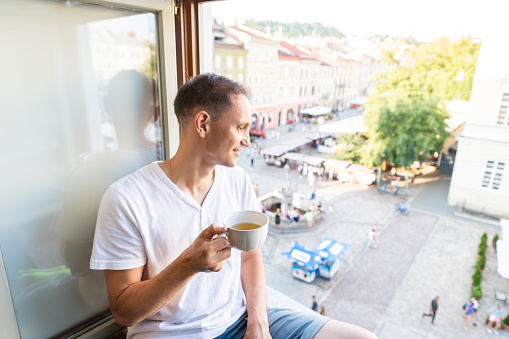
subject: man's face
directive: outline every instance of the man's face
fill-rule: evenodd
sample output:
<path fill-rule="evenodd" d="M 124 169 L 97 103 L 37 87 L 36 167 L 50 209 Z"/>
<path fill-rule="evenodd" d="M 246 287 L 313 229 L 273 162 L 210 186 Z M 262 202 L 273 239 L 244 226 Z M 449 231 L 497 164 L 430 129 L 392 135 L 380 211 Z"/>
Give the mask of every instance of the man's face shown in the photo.
<path fill-rule="evenodd" d="M 211 123 L 211 136 L 207 143 L 209 152 L 215 159 L 216 164 L 228 167 L 234 167 L 242 149 L 250 146 L 249 132 L 249 128 L 251 124 L 251 111 L 248 99 L 242 94 L 232 98 L 233 108 L 229 111 L 224 113 L 222 117 L 217 121 Z"/>

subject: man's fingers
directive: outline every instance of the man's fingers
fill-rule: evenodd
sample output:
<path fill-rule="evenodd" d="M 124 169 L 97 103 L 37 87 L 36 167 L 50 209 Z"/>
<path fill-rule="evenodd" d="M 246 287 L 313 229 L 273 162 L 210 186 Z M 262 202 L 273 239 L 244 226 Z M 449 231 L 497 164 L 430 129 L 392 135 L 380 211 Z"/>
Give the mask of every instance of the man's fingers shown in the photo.
<path fill-rule="evenodd" d="M 227 238 L 223 237 L 216 237 L 216 238 L 210 241 L 209 244 L 211 252 L 216 252 L 221 250 L 225 248 L 229 245 L 229 242 Z"/>
<path fill-rule="evenodd" d="M 199 237 L 206 240 L 210 240 L 211 239 L 216 235 L 226 232 L 227 228 L 228 227 L 222 226 L 220 226 L 214 223 L 213 222 L 210 226 L 202 231 Z"/>
<path fill-rule="evenodd" d="M 213 255 L 212 254 L 211 259 L 215 264 L 210 266 L 211 271 L 219 271 L 222 269 L 224 260 L 228 259 L 231 255 L 231 248 L 224 248 Z"/>

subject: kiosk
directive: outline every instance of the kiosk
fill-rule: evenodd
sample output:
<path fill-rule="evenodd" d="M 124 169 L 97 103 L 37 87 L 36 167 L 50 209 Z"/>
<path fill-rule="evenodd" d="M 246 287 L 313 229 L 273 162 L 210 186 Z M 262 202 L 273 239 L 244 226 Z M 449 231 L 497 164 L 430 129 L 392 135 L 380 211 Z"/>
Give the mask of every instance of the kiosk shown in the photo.
<path fill-rule="evenodd" d="M 326 237 L 317 244 L 313 250 L 309 250 L 297 242 L 295 242 L 289 252 L 281 253 L 286 256 L 293 262 L 292 271 L 292 276 L 308 283 L 313 282 L 317 275 L 330 281 L 340 268 L 340 259 L 349 249 L 351 245 L 340 242 L 331 238 Z"/>

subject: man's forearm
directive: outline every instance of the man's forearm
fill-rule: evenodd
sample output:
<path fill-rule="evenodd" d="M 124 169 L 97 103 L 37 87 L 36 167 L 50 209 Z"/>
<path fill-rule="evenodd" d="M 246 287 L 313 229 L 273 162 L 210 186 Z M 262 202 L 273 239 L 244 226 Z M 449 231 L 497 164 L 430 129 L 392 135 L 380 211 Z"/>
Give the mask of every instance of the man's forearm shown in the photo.
<path fill-rule="evenodd" d="M 187 268 L 177 259 L 156 276 L 151 279 L 134 283 L 128 286 L 119 294 L 115 300 L 110 300 L 110 305 L 112 313 L 115 319 L 119 324 L 130 327 L 151 316 L 159 311 L 171 301 L 175 296 L 192 278 L 196 273 Z"/>
<path fill-rule="evenodd" d="M 248 319 L 258 321 L 264 324 L 268 324 L 266 306 L 266 280 L 261 252 L 258 248 L 256 251 L 242 254 L 242 262 L 241 277 L 243 289 L 246 296 Z"/>

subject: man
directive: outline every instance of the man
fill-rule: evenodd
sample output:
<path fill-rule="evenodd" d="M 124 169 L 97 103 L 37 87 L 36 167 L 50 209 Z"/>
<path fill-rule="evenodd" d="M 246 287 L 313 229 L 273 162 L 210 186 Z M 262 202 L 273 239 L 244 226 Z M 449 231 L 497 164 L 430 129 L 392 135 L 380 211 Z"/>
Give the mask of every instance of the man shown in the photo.
<path fill-rule="evenodd" d="M 312 305 L 311 309 L 316 312 L 318 312 L 318 304 L 315 296 L 313 294 L 312 299 Z"/>
<path fill-rule="evenodd" d="M 375 230 L 374 228 L 368 232 L 367 240 L 366 242 L 366 246 L 369 248 L 374 247 L 372 248 L 377 248 L 377 243 L 375 235 Z"/>
<path fill-rule="evenodd" d="M 289 310 L 267 309 L 264 269 L 260 250 L 244 253 L 228 248 L 228 240 L 216 236 L 225 232 L 226 228 L 218 225 L 228 213 L 238 210 L 261 210 L 250 181 L 245 171 L 235 165 L 242 148 L 249 147 L 249 128 L 251 124 L 251 112 L 246 89 L 228 78 L 212 74 L 203 74 L 190 80 L 179 89 L 174 104 L 179 126 L 180 143 L 174 158 L 161 162 L 155 162 L 114 183 L 104 195 L 99 212 L 90 268 L 104 270 L 111 311 L 117 322 L 129 327 L 128 338 L 272 338 L 305 337 L 328 338 L 343 332 L 343 338 L 377 338 L 372 334 L 358 327 L 313 314 L 297 313 Z"/>
<path fill-rule="evenodd" d="M 438 307 L 439 296 L 436 296 L 435 299 L 432 300 L 430 306 L 430 313 L 428 314 L 423 313 L 422 317 L 428 316 L 432 317 L 431 322 L 433 325 L 434 323 L 434 321 Z"/>

